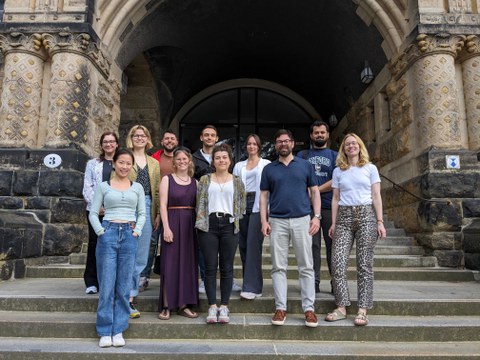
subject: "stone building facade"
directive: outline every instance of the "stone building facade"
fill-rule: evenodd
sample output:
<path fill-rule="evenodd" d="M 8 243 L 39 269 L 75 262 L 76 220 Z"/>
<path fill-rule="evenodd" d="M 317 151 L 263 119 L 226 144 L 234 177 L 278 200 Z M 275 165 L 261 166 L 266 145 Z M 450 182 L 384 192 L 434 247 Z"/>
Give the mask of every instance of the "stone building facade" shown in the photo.
<path fill-rule="evenodd" d="M 84 168 L 87 160 L 96 154 L 99 136 L 105 130 L 124 130 L 129 124 L 125 77 L 124 41 L 142 20 L 154 11 L 162 11 L 163 1 L 131 0 L 108 1 L 104 0 L 5 0 L 3 6 L 3 19 L 0 30 L 1 67 L 0 128 L 0 278 L 23 277 L 26 263 L 33 258 L 46 260 L 79 251 L 88 234 L 81 194 Z M 382 184 L 385 212 L 396 225 L 405 228 L 429 253 L 433 253 L 441 266 L 480 268 L 480 0 L 353 0 L 357 14 L 365 24 L 375 26 L 383 38 L 382 49 L 389 61 L 359 98 L 352 102 L 349 110 L 332 133 L 333 145 L 337 144 L 345 133 L 353 131 L 361 134 L 382 174 L 410 192 L 401 191 L 385 179 Z M 147 125 L 154 129 L 156 140 L 161 129 L 170 126 L 175 115 L 166 111 L 169 92 L 157 88 L 157 103 L 149 102 Z M 151 81 L 146 78 L 143 89 L 152 89 Z"/>

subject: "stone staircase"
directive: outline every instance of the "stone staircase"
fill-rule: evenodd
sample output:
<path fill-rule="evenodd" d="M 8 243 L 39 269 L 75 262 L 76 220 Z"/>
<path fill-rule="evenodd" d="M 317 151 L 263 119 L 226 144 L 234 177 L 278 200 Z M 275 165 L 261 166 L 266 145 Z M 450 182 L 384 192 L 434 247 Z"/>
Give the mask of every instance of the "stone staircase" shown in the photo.
<path fill-rule="evenodd" d="M 375 306 L 369 313 L 370 323 L 367 327 L 354 327 L 353 322 L 356 306 L 355 257 L 351 255 L 349 276 L 353 303 L 347 320 L 331 323 L 323 321 L 324 315 L 335 307 L 325 267 L 322 271 L 321 293 L 316 295 L 316 312 L 319 317 L 319 327 L 313 329 L 304 327 L 294 256 L 289 259 L 289 297 L 287 321 L 283 327 L 272 326 L 270 321 L 274 308 L 273 291 L 270 278 L 270 256 L 265 244 L 264 266 L 265 284 L 263 296 L 253 301 L 240 300 L 238 293 L 233 293 L 231 301 L 231 323 L 227 325 L 206 325 L 204 321 L 207 305 L 205 295 L 201 295 L 200 318 L 190 319 L 173 315 L 169 321 L 158 320 L 156 311 L 159 289 L 158 279 L 152 279 L 150 288 L 138 296 L 137 303 L 142 313 L 141 318 L 130 321 L 130 329 L 124 334 L 128 345 L 124 348 L 99 349 L 95 323 L 97 299 L 96 295 L 85 295 L 82 276 L 85 253 L 73 254 L 69 257 L 34 259 L 26 268 L 27 279 L 0 282 L 0 359 L 127 359 L 133 356 L 137 359 L 324 359 L 480 359 L 480 283 L 475 272 L 437 267 L 435 257 L 423 256 L 423 250 L 400 229 L 394 229 L 392 223 L 387 223 L 389 237 L 377 244 L 375 259 Z M 234 276 L 241 282 L 241 264 L 237 257 Z"/>

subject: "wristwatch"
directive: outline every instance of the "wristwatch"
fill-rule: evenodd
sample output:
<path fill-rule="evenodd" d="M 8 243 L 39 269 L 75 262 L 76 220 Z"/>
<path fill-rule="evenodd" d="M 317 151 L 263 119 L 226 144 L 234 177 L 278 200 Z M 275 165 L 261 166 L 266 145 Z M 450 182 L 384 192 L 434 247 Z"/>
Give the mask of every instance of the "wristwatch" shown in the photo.
<path fill-rule="evenodd" d="M 314 217 L 320 220 L 321 220 L 322 217 L 321 214 L 315 214 Z"/>

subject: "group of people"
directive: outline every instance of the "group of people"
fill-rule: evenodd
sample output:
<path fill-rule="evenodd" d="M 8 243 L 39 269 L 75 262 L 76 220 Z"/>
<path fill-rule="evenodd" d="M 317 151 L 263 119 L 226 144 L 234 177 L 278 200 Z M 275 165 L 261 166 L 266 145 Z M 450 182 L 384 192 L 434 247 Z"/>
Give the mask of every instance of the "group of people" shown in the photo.
<path fill-rule="evenodd" d="M 356 244 L 358 283 L 358 311 L 354 325 L 368 325 L 367 310 L 373 307 L 373 250 L 378 238 L 385 237 L 378 170 L 370 161 L 365 145 L 356 134 L 347 134 L 343 140 L 338 154 L 328 148 L 329 130 L 327 123 L 315 121 L 310 128 L 311 148 L 293 156 L 295 141 L 290 130 L 280 129 L 273 140 L 278 159 L 272 162 L 261 158 L 261 140 L 255 133 L 247 136 L 245 146 L 247 159 L 234 165 L 232 150 L 227 143 L 218 143 L 217 129 L 211 125 L 206 125 L 199 136 L 203 147 L 192 155 L 189 149 L 178 145 L 177 137 L 172 130 L 165 130 L 162 140 L 163 149 L 149 156 L 146 151 L 153 147 L 149 131 L 142 125 L 134 126 L 127 135 L 126 149 L 118 149 L 118 137 L 112 132 L 105 132 L 100 139 L 101 157 L 88 161 L 85 175 L 84 194 L 89 222 L 89 244 L 84 278 L 87 294 L 99 293 L 96 327 L 101 347 L 126 345 L 122 334 L 128 327 L 128 319 L 141 316 L 133 301 L 139 292 L 148 287 L 154 255 L 160 251 L 160 267 L 159 320 L 169 320 L 172 312 L 190 318 L 198 317 L 199 290 L 204 290 L 209 304 L 206 323 L 228 323 L 230 319 L 229 301 L 234 287 L 234 258 L 238 246 L 242 263 L 243 281 L 240 297 L 250 300 L 261 297 L 263 288 L 262 251 L 264 238 L 269 236 L 275 309 L 271 324 L 284 325 L 287 312 L 287 272 L 289 245 L 293 246 L 298 267 L 302 307 L 305 314 L 305 326 L 316 327 L 318 323 L 314 310 L 315 293 L 320 291 L 320 228 L 326 245 L 328 267 L 331 277 L 331 291 L 335 294 L 336 309 L 327 315 L 326 322 L 346 319 L 346 307 L 350 305 L 347 281 L 348 259 L 354 240 Z M 220 273 L 220 303 L 217 298 L 217 269 Z"/>

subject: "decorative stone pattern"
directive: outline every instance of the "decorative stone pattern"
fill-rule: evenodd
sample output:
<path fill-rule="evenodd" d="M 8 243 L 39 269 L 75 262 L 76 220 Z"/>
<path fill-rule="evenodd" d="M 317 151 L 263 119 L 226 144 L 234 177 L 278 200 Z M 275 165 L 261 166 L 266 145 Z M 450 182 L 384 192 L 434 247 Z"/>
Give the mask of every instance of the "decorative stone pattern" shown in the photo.
<path fill-rule="evenodd" d="M 40 50 L 40 35 L 36 34 L 29 36 L 18 33 L 7 36 L 0 36 L 0 46 L 5 56 L 5 62 L 1 101 L 0 118 L 4 121 L 0 121 L 0 143 L 10 146 L 26 146 L 33 147 L 37 146 L 40 110 L 42 95 L 44 60 L 45 53 Z"/>
<path fill-rule="evenodd" d="M 11 23 L 19 22 L 24 23 L 48 22 L 55 23 L 63 22 L 74 23 L 81 23 L 86 22 L 88 14 L 88 0 L 49 0 L 45 1 L 35 0 L 16 0 L 6 2 L 5 7 L 5 11 L 6 15 L 4 21 Z"/>
<path fill-rule="evenodd" d="M 466 112 L 469 143 L 469 148 L 473 150 L 480 150 L 480 37 L 472 35 L 466 38 L 466 42 L 465 51 L 466 55 L 462 63 L 463 84 L 464 90 Z"/>

